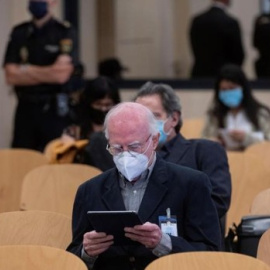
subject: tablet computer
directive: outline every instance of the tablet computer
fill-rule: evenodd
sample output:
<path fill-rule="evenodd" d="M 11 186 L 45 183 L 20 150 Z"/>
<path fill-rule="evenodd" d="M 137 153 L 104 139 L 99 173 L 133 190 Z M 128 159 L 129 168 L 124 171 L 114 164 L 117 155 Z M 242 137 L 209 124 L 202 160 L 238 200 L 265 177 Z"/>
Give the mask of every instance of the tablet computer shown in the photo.
<path fill-rule="evenodd" d="M 124 227 L 133 227 L 142 223 L 136 211 L 88 211 L 87 214 L 90 222 L 94 229 L 98 232 L 104 232 L 110 235 L 114 235 L 114 245 L 136 245 L 141 243 L 133 241 L 126 237 L 125 236 Z"/>

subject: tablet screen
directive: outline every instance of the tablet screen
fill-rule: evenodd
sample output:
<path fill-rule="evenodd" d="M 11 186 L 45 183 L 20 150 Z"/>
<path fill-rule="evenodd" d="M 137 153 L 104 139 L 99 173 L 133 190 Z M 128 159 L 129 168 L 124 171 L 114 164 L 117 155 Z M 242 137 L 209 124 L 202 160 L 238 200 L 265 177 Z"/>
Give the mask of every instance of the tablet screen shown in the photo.
<path fill-rule="evenodd" d="M 126 227 L 133 227 L 142 223 L 138 215 L 135 211 L 89 211 L 87 212 L 89 219 L 90 223 L 97 232 L 104 232 L 111 235 L 114 235 L 114 245 L 136 245 L 140 243 L 133 241 L 128 238 L 126 238 L 124 234 L 125 234 L 124 229 Z"/>

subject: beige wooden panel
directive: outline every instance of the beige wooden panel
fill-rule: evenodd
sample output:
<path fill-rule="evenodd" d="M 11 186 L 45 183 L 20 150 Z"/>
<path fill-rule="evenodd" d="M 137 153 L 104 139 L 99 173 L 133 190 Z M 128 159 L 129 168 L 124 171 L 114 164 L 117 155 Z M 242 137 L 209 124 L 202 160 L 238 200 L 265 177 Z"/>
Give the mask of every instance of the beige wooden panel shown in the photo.
<path fill-rule="evenodd" d="M 264 142 L 253 144 L 248 147 L 245 151 L 245 153 L 250 154 L 256 155 L 262 159 L 264 164 L 266 168 L 270 170 L 270 141 L 264 141 Z M 269 187 L 270 189 L 270 186 Z"/>
<path fill-rule="evenodd" d="M 198 252 L 190 252 L 171 254 L 167 256 L 162 257 L 154 261 L 147 266 L 145 270 L 180 270 L 178 269 L 185 270 L 235 270 L 269 270 L 269 268 L 266 264 L 259 260 L 250 256 L 235 253 L 219 252 L 205 252 L 202 251 Z"/>
<path fill-rule="evenodd" d="M 259 241 L 257 253 L 257 258 L 268 264 L 270 267 L 270 258 L 269 254 L 270 246 L 270 229 L 268 229 L 268 230 L 264 232 Z"/>
<path fill-rule="evenodd" d="M 56 270 L 87 270 L 85 263 L 78 257 L 71 253 L 64 250 L 52 247 L 44 246 L 26 245 L 22 245 L 16 246 L 0 246 L 0 263 L 1 269 L 9 270 L 13 270 L 17 269 L 22 270 L 49 270 L 47 269 Z"/>
<path fill-rule="evenodd" d="M 19 204 L 20 200 L 21 188 L 24 176 L 31 170 L 37 167 L 48 163 L 46 157 L 41 153 L 33 150 L 21 149 L 0 149 L 0 212 L 4 212 L 8 211 L 19 210 Z"/>
<path fill-rule="evenodd" d="M 14 211 L 10 212 L 0 213 L 0 245 L 25 245 L 23 244 L 31 245 L 42 245 L 66 249 L 69 244 L 70 244 L 72 236 L 71 235 L 71 218 L 67 216 L 55 212 L 39 211 Z"/>
<path fill-rule="evenodd" d="M 268 170 L 264 166 L 262 161 L 259 157 L 243 153 L 245 152 L 227 152 L 229 165 L 230 170 L 232 179 L 232 190 L 231 205 L 228 212 L 227 217 L 227 229 L 234 223 L 239 224 L 242 217 L 249 214 L 251 205 L 256 195 L 261 191 L 266 189 L 270 187 L 270 175 Z"/>
<path fill-rule="evenodd" d="M 269 188 L 262 191 L 257 194 L 254 199 L 251 206 L 250 213 L 250 214 L 255 215 L 270 215 L 270 185 Z"/>
<path fill-rule="evenodd" d="M 180 132 L 185 138 L 190 139 L 195 138 L 199 138 L 201 137 L 201 133 L 204 123 L 204 119 L 202 118 L 186 118 L 188 119 L 183 119 L 183 125 Z"/>
<path fill-rule="evenodd" d="M 173 73 L 173 46 L 174 42 L 173 27 L 173 18 L 172 14 L 173 10 L 173 1 L 171 0 L 164 1 L 158 0 L 135 0 L 118 0 L 115 1 L 116 41 L 116 54 L 126 66 L 130 68 L 129 72 L 124 75 L 128 78 L 143 78 L 148 77 L 152 78 L 163 77 L 172 77 Z"/>
<path fill-rule="evenodd" d="M 100 174 L 100 170 L 91 166 L 80 164 L 51 164 L 49 165 L 45 165 L 29 172 L 25 177 L 23 182 L 20 205 L 22 210 L 38 210 L 53 211 L 65 214 L 71 217 L 76 192 L 80 184 Z"/>

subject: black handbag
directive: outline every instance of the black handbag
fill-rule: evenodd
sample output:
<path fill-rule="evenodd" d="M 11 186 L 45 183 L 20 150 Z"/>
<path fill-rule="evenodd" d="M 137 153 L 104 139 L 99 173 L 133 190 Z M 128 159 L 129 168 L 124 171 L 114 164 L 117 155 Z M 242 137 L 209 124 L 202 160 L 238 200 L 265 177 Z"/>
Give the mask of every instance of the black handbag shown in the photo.
<path fill-rule="evenodd" d="M 237 226 L 234 224 L 230 229 L 228 234 L 225 239 L 225 247 L 226 251 L 239 253 L 249 255 L 256 258 L 258 245 L 261 236 L 270 226 L 270 215 L 254 215 L 252 216 L 244 216 L 241 220 L 240 224 Z"/>

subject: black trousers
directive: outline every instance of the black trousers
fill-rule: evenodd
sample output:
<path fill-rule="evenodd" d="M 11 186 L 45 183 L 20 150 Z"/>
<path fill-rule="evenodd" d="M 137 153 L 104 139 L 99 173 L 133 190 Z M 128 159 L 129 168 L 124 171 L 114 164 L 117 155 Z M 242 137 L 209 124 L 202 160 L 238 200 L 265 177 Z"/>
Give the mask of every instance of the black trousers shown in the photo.
<path fill-rule="evenodd" d="M 15 114 L 12 147 L 15 148 L 25 148 L 43 151 L 46 144 L 53 139 L 60 137 L 63 131 L 71 122 L 69 115 L 63 116 L 58 115 L 55 103 L 53 99 L 49 100 L 39 101 L 31 101 L 23 100 L 19 99 Z"/>

